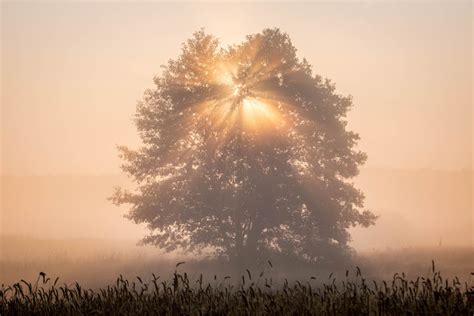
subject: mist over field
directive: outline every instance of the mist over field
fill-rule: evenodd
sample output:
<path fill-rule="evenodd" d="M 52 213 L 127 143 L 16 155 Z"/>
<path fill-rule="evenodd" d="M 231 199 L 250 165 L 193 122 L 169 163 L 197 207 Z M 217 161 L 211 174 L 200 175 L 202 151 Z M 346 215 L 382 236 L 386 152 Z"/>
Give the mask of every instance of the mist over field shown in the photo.
<path fill-rule="evenodd" d="M 120 274 L 126 279 L 157 280 L 153 273 L 178 284 L 176 271 L 187 271 L 182 284 L 203 276 L 218 290 L 220 281 L 231 283 L 254 277 L 252 286 L 270 288 L 266 278 L 280 282 L 312 279 L 321 286 L 328 277 L 343 280 L 352 271 L 371 280 L 390 280 L 402 272 L 404 281 L 440 275 L 455 279 L 446 294 L 453 306 L 474 306 L 467 297 L 472 291 L 474 225 L 472 72 L 473 6 L 469 1 L 426 3 L 421 2 L 307 3 L 44 3 L 1 2 L 0 277 L 0 303 L 6 302 L 5 286 L 24 280 L 36 284 L 42 279 L 59 277 L 62 283 L 99 289 L 115 283 Z"/>
<path fill-rule="evenodd" d="M 470 246 L 472 242 L 472 179 L 473 173 L 466 170 L 462 171 L 363 169 L 356 180 L 357 185 L 366 195 L 366 206 L 380 216 L 376 225 L 367 229 L 353 229 L 353 246 L 359 250 L 364 250 L 426 246 Z M 108 199 L 111 195 L 114 187 L 119 185 L 131 186 L 126 177 L 121 175 L 47 175 L 43 176 L 2 176 L 2 235 L 44 239 L 99 239 L 139 241 L 143 236 L 143 226 L 137 225 L 124 218 L 126 207 L 116 208 Z M 416 224 L 423 221 L 423 225 Z"/>
<path fill-rule="evenodd" d="M 36 279 L 38 271 L 45 271 L 69 281 L 79 280 L 92 286 L 101 286 L 113 281 L 118 274 L 150 276 L 152 272 L 167 275 L 172 272 L 175 264 L 182 260 L 192 260 L 191 256 L 181 253 L 166 253 L 152 246 L 137 245 L 143 236 L 144 226 L 134 224 L 124 217 L 127 208 L 116 208 L 107 200 L 115 185 L 129 185 L 127 178 L 120 175 L 58 175 L 54 176 L 2 176 L 2 228 L 0 262 L 1 269 L 0 282 L 11 283 L 21 278 Z M 352 229 L 352 244 L 360 257 L 356 260 L 364 269 L 365 274 L 380 278 L 390 279 L 394 272 L 406 271 L 413 276 L 426 273 L 433 259 L 445 275 L 457 276 L 469 282 L 472 268 L 472 172 L 464 171 L 362 169 L 356 183 L 367 195 L 367 206 L 380 216 L 376 225 L 367 229 Z M 191 266 L 189 270 L 197 270 Z"/>

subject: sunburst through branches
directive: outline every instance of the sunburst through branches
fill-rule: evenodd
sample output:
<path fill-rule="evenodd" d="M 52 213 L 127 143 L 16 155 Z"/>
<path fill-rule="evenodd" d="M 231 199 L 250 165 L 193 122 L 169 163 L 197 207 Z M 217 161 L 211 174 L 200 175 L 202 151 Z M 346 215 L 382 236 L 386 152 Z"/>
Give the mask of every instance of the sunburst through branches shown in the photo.
<path fill-rule="evenodd" d="M 293 254 L 308 261 L 334 258 L 346 252 L 350 238 L 346 228 L 358 224 L 366 226 L 372 224 L 375 218 L 369 211 L 361 211 L 364 196 L 347 180 L 356 175 L 366 155 L 354 149 L 359 135 L 346 130 L 345 114 L 352 105 L 351 98 L 336 95 L 332 83 L 312 73 L 311 67 L 305 60 L 300 61 L 288 35 L 276 29 L 266 29 L 261 33 L 247 36 L 245 42 L 222 49 L 215 38 L 200 31 L 183 45 L 182 52 L 177 59 L 168 61 L 161 76 L 155 78 L 156 88 L 147 91 L 137 108 L 136 123 L 144 146 L 136 151 L 122 147 L 123 168 L 139 184 L 136 192 L 117 191 L 113 199 L 117 204 L 129 203 L 133 205 L 128 216 L 135 221 L 147 223 L 151 233 L 143 240 L 168 250 L 179 249 L 198 252 L 207 248 L 232 259 L 274 253 Z"/>

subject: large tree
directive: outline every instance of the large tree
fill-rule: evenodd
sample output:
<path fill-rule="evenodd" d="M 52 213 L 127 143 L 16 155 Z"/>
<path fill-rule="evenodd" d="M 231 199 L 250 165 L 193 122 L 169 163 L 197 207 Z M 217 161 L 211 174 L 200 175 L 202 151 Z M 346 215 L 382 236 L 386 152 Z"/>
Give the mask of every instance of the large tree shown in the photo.
<path fill-rule="evenodd" d="M 138 103 L 135 120 L 143 146 L 136 151 L 121 146 L 121 155 L 125 161 L 122 168 L 138 184 L 135 191 L 117 190 L 112 199 L 117 204 L 132 204 L 128 217 L 138 223 L 147 223 L 150 233 L 143 241 L 168 250 L 181 249 L 197 253 L 206 249 L 229 258 L 250 257 L 281 253 L 312 261 L 332 258 L 349 249 L 350 236 L 347 229 L 356 225 L 368 226 L 374 222 L 375 216 L 363 208 L 363 194 L 350 182 L 367 156 L 355 148 L 359 138 L 357 134 L 347 130 L 346 112 L 352 107 L 352 98 L 336 94 L 333 83 L 312 73 L 311 67 L 306 60 L 299 60 L 288 35 L 277 29 L 266 29 L 260 33 L 248 36 L 243 43 L 223 49 L 219 47 L 218 39 L 200 30 L 183 45 L 181 55 L 164 66 L 162 74 L 154 78 L 155 88 L 146 91 L 142 100 Z"/>

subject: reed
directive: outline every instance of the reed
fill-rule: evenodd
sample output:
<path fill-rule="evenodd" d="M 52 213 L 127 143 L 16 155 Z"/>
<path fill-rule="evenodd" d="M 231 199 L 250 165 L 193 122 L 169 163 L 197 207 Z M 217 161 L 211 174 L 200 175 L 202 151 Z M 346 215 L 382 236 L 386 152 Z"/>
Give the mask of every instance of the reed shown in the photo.
<path fill-rule="evenodd" d="M 0 294 L 0 315 L 92 315 L 96 314 L 115 315 L 284 315 L 468 315 L 474 314 L 473 288 L 466 283 L 462 284 L 457 278 L 449 280 L 443 279 L 440 272 L 436 270 L 433 261 L 430 276 L 408 280 L 404 273 L 394 275 L 391 282 L 366 280 L 358 267 L 353 274 L 346 270 L 345 278 L 339 281 L 331 274 L 325 282 L 317 283 L 314 276 L 305 281 L 285 282 L 277 287 L 262 273 L 256 276 L 247 270 L 234 284 L 227 275 L 220 281 L 215 276 L 213 282 L 204 282 L 202 275 L 192 281 L 187 272 L 177 272 L 179 263 L 171 277 L 165 280 L 153 274 L 148 282 L 138 276 L 135 280 L 129 280 L 121 276 L 117 278 L 115 284 L 96 290 L 82 288 L 80 284 L 61 285 L 58 278 L 53 280 L 41 271 L 35 284 L 23 280 L 10 286 L 1 285 Z"/>

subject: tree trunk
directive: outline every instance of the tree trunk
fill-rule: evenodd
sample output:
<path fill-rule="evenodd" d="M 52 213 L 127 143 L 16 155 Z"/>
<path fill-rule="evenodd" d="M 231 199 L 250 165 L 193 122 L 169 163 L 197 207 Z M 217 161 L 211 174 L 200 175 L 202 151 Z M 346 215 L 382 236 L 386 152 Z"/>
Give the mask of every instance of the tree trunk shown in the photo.
<path fill-rule="evenodd" d="M 254 261 L 256 260 L 259 254 L 258 251 L 259 251 L 258 246 L 262 232 L 263 223 L 257 218 L 255 218 L 249 231 L 247 235 L 247 238 L 245 246 L 245 256 L 247 256 L 249 260 Z"/>

